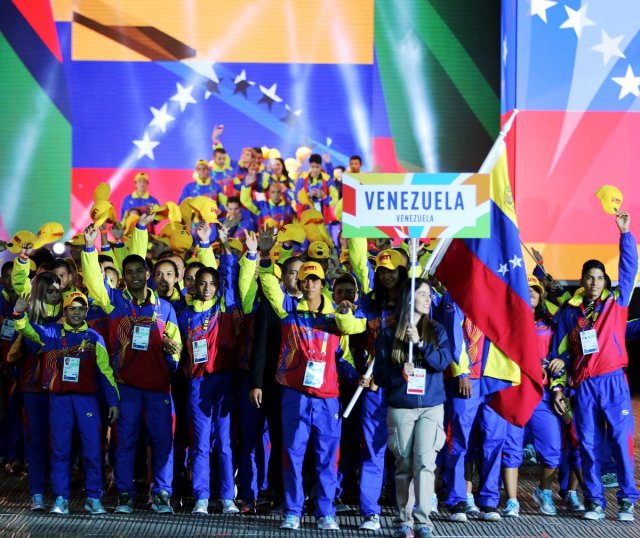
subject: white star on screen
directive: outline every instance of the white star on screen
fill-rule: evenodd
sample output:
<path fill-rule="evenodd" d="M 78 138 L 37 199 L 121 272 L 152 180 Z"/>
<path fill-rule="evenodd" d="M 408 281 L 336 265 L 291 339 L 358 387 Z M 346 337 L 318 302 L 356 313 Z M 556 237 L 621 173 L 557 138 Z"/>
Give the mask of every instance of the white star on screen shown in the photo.
<path fill-rule="evenodd" d="M 185 111 L 187 104 L 197 104 L 197 102 L 190 93 L 193 91 L 193 85 L 187 86 L 185 89 L 180 83 L 176 83 L 177 89 L 177 93 L 169 99 L 172 101 L 175 101 L 179 103 L 181 111 Z"/>
<path fill-rule="evenodd" d="M 578 11 L 564 5 L 568 18 L 560 27 L 562 29 L 573 29 L 579 39 L 581 36 L 583 28 L 587 26 L 594 26 L 595 22 L 587 18 L 586 13 L 588 4 L 584 4 Z"/>
<path fill-rule="evenodd" d="M 618 99 L 621 100 L 630 93 L 637 97 L 640 96 L 640 77 L 636 76 L 635 75 L 631 66 L 629 65 L 624 77 L 612 77 L 612 80 L 616 83 L 621 86 L 621 87 Z"/>
<path fill-rule="evenodd" d="M 612 38 L 602 29 L 602 42 L 590 48 L 593 50 L 602 53 L 603 57 L 603 65 L 606 65 L 612 57 L 625 58 L 625 55 L 619 47 L 620 44 L 624 38 L 624 35 Z"/>
<path fill-rule="evenodd" d="M 133 140 L 134 145 L 136 145 L 138 149 L 138 153 L 137 160 L 144 156 L 148 157 L 152 160 L 154 160 L 154 156 L 153 149 L 160 143 L 149 139 L 149 135 L 145 132 L 142 140 Z"/>
<path fill-rule="evenodd" d="M 153 115 L 153 119 L 150 123 L 150 126 L 154 126 L 159 128 L 163 133 L 166 132 L 166 127 L 169 122 L 174 121 L 174 117 L 168 114 L 167 109 L 167 104 L 165 103 L 160 110 L 153 107 L 149 107 Z"/>
<path fill-rule="evenodd" d="M 515 253 L 513 259 L 510 259 L 509 261 L 512 265 L 512 269 L 514 269 L 517 267 L 522 267 L 522 258 L 518 257 Z"/>
<path fill-rule="evenodd" d="M 545 23 L 547 23 L 547 15 L 546 11 L 558 3 L 556 1 L 544 0 L 531 0 L 530 16 L 537 16 Z"/>

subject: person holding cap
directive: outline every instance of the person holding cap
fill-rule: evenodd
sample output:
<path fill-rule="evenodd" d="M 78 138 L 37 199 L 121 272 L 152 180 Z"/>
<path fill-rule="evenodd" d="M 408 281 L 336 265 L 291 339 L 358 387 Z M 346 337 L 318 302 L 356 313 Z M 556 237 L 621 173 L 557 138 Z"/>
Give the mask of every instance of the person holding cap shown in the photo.
<path fill-rule="evenodd" d="M 296 182 L 295 191 L 295 197 L 297 204 L 298 215 L 301 216 L 304 211 L 310 208 L 314 208 L 322 213 L 325 218 L 325 222 L 332 222 L 333 218 L 331 214 L 331 210 L 338 203 L 339 197 L 339 193 L 331 176 L 322 170 L 322 156 L 318 154 L 312 154 L 309 158 L 309 171 L 302 173 Z"/>
<path fill-rule="evenodd" d="M 42 351 L 42 383 L 50 391 L 51 483 L 56 499 L 50 513 L 65 515 L 69 513 L 68 502 L 70 495 L 72 437 L 74 426 L 78 428 L 84 461 L 86 498 L 84 509 L 93 515 L 107 513 L 101 502 L 103 490 L 103 477 L 101 445 L 101 419 L 97 395 L 100 383 L 109 406 L 109 418 L 112 423 L 119 417 L 119 395 L 103 339 L 96 331 L 88 328 L 85 320 L 88 308 L 88 298 L 77 290 L 65 295 L 63 301 L 64 323 L 31 324 L 25 313 L 29 305 L 28 301 L 22 298 L 16 302 L 14 313 L 16 330 L 25 336 L 33 354 Z"/>
<path fill-rule="evenodd" d="M 556 317 L 558 327 L 552 342 L 549 369 L 554 375 L 565 368 L 574 391 L 572 406 L 576 430 L 580 444 L 583 475 L 586 490 L 585 497 L 586 510 L 582 517 L 591 520 L 604 519 L 606 506 L 599 457 L 600 446 L 609 440 L 615 462 L 620 490 L 617 494 L 619 521 L 634 521 L 634 504 L 638 497 L 634 476 L 633 442 L 634 422 L 628 382 L 624 370 L 629 362 L 624 342 L 629 306 L 638 270 L 638 256 L 635 237 L 630 231 L 630 215 L 624 212 L 617 212 L 615 216 L 620 235 L 619 286 L 614 290 L 610 289 L 611 281 L 602 262 L 591 258 L 582 265 L 581 286 Z M 559 414 L 565 414 L 563 390 L 554 392 L 554 407 Z"/>
<path fill-rule="evenodd" d="M 135 490 L 133 479 L 136 446 L 140 428 L 140 421 L 144 415 L 153 456 L 153 501 L 151 508 L 158 513 L 173 513 L 170 501 L 173 477 L 173 427 L 174 421 L 173 404 L 170 392 L 170 373 L 176 371 L 182 347 L 175 312 L 172 306 L 147 287 L 150 274 L 144 258 L 136 254 L 130 254 L 121 262 L 125 289 L 114 289 L 104 283 L 95 249 L 96 231 L 91 224 L 85 231 L 85 248 L 82 254 L 82 265 L 85 282 L 94 302 L 103 308 L 110 318 L 109 347 L 114 375 L 120 391 L 122 416 L 116 428 L 115 471 L 115 483 L 118 494 L 118 503 L 114 512 L 128 514 L 133 513 Z M 154 218 L 153 213 L 144 213 L 136 225 L 142 242 L 146 243 L 147 226 Z"/>
<path fill-rule="evenodd" d="M 395 478 L 398 515 L 396 537 L 402 538 L 414 536 L 424 538 L 432 536 L 433 525 L 429 518 L 434 491 L 436 459 L 438 453 L 445 443 L 444 412 L 445 391 L 443 373 L 452 360 L 450 348 L 445 328 L 431 319 L 431 287 L 426 280 L 416 279 L 413 312 L 413 323 L 411 323 L 411 283 L 407 282 L 400 300 L 397 321 L 384 329 L 376 342 L 376 360 L 373 371 L 373 377 L 378 385 L 383 388 L 388 409 L 387 421 L 388 433 L 388 445 L 395 458 Z M 409 361 L 409 345 L 413 345 L 413 361 Z"/>
<path fill-rule="evenodd" d="M 136 174 L 134 179 L 135 189 L 132 193 L 124 198 L 122 203 L 121 210 L 120 220 L 124 221 L 131 211 L 136 210 L 142 213 L 147 206 L 154 204 L 160 205 L 159 201 L 148 192 L 149 176 L 144 172 L 140 172 Z"/>
<path fill-rule="evenodd" d="M 284 293 L 278 284 L 260 273 L 261 282 L 266 296 L 281 320 L 282 340 L 275 380 L 282 386 L 281 398 L 283 439 L 284 517 L 281 529 L 299 530 L 304 502 L 302 471 L 307 444 L 310 437 L 315 455 L 316 470 L 318 478 L 316 517 L 319 530 L 340 530 L 335 518 L 334 500 L 337 484 L 337 460 L 341 428 L 338 380 L 338 371 L 349 380 L 357 380 L 358 374 L 345 357 L 348 350 L 341 341 L 341 334 L 335 323 L 335 311 L 332 302 L 322 293 L 325 283 L 325 274 L 318 262 L 305 262 L 300 267 L 297 278 L 302 297 L 297 306 L 288 311 L 283 308 Z"/>
<path fill-rule="evenodd" d="M 293 222 L 296 213 L 285 195 L 285 187 L 278 182 L 274 182 L 268 185 L 267 200 L 252 199 L 252 181 L 255 182 L 255 176 L 251 176 L 242 187 L 240 197 L 243 206 L 258 218 L 257 229 L 264 229 L 267 219 L 272 219 L 278 228 Z"/>

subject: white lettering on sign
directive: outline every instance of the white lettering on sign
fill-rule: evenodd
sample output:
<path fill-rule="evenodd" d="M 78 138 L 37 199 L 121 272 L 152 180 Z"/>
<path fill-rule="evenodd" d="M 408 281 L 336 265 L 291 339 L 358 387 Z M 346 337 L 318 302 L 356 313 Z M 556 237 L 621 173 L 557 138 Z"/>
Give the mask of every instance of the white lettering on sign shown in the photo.
<path fill-rule="evenodd" d="M 476 225 L 473 210 L 476 206 L 476 185 L 437 186 L 429 185 L 360 185 L 356 192 L 356 213 L 358 226 L 395 226 L 403 224 L 412 224 L 438 226 L 449 226 L 453 225 L 470 226 Z"/>

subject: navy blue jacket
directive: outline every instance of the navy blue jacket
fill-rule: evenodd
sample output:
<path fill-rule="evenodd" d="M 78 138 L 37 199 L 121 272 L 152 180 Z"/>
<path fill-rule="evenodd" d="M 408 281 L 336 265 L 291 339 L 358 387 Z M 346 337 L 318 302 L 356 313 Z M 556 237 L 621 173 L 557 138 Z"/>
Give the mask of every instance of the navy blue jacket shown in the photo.
<path fill-rule="evenodd" d="M 433 322 L 436 328 L 438 342 L 436 346 L 426 342 L 422 347 L 414 346 L 414 365 L 418 368 L 425 368 L 427 372 L 425 394 L 420 396 L 407 394 L 407 382 L 403 375 L 403 366 L 391 361 L 391 355 L 396 325 L 389 327 L 381 332 L 376 342 L 376 351 L 373 375 L 375 383 L 385 389 L 385 396 L 386 402 L 390 407 L 409 409 L 427 407 L 431 407 L 442 404 L 446 400 L 443 377 L 443 373 L 452 361 L 452 357 L 447 335 L 444 327 L 437 322 Z"/>

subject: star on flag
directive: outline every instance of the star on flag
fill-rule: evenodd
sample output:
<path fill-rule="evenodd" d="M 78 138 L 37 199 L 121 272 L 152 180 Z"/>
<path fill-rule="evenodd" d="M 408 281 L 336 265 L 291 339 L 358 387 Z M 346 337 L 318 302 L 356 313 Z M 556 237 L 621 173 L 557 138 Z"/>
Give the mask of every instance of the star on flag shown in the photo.
<path fill-rule="evenodd" d="M 149 136 L 146 131 L 142 140 L 133 140 L 133 144 L 138 148 L 137 160 L 145 156 L 149 157 L 152 161 L 155 159 L 153 151 L 154 148 L 159 145 L 159 142 L 150 140 Z"/>
<path fill-rule="evenodd" d="M 612 38 L 608 35 L 606 31 L 602 30 L 602 42 L 590 48 L 593 50 L 602 53 L 603 57 L 603 65 L 606 65 L 612 57 L 622 58 L 626 57 L 620 48 L 620 44 L 624 38 L 624 35 Z"/>
<path fill-rule="evenodd" d="M 564 5 L 568 18 L 560 27 L 562 29 L 573 29 L 575 32 L 578 39 L 580 39 L 584 27 L 590 26 L 594 26 L 595 22 L 587 18 L 586 14 L 588 5 L 585 3 L 578 11 Z"/>
<path fill-rule="evenodd" d="M 247 80 L 246 74 L 246 70 L 242 70 L 240 74 L 234 79 L 235 88 L 234 89 L 233 94 L 242 93 L 247 98 L 247 91 L 250 87 L 255 85 L 255 82 Z"/>
<path fill-rule="evenodd" d="M 265 86 L 259 85 L 259 91 L 263 94 L 262 98 L 257 103 L 266 103 L 270 111 L 274 102 L 280 103 L 283 99 L 276 94 L 277 84 L 274 83 L 271 87 L 267 88 Z"/>
<path fill-rule="evenodd" d="M 637 97 L 640 97 L 640 77 L 636 76 L 635 75 L 631 66 L 632 65 L 628 65 L 627 70 L 624 77 L 612 77 L 612 80 L 621 87 L 618 99 L 621 100 L 630 93 Z"/>
<path fill-rule="evenodd" d="M 500 266 L 498 270 L 496 271 L 499 273 L 504 277 L 509 270 L 508 265 L 508 263 L 504 263 L 506 264 L 499 264 Z"/>
<path fill-rule="evenodd" d="M 531 0 L 531 5 L 530 14 L 532 17 L 537 15 L 546 25 L 547 22 L 547 10 L 557 4 L 557 1 L 544 0 Z"/>
<path fill-rule="evenodd" d="M 193 85 L 191 85 L 184 87 L 178 82 L 176 83 L 177 89 L 177 93 L 170 98 L 171 101 L 175 101 L 179 103 L 181 111 L 185 110 L 188 104 L 197 104 L 197 102 L 193 96 L 191 95 L 193 90 Z"/>
<path fill-rule="evenodd" d="M 166 132 L 166 127 L 168 123 L 175 120 L 174 116 L 169 115 L 167 111 L 167 104 L 165 103 L 160 110 L 153 107 L 149 107 L 153 115 L 153 119 L 150 123 L 150 126 L 157 127 L 164 133 Z"/>
<path fill-rule="evenodd" d="M 511 263 L 512 267 L 512 269 L 515 269 L 517 267 L 522 267 L 522 261 L 524 260 L 516 255 L 518 254 L 514 254 L 514 257 L 508 261 Z"/>

